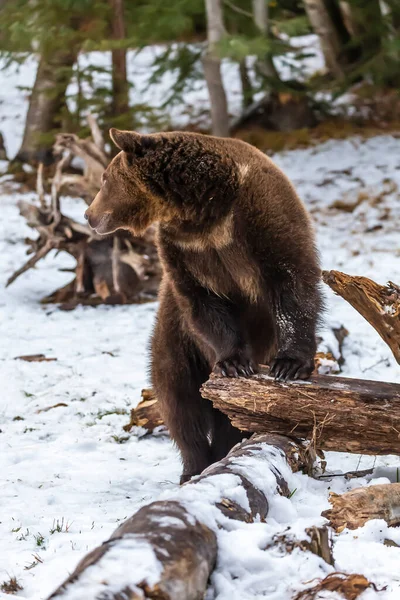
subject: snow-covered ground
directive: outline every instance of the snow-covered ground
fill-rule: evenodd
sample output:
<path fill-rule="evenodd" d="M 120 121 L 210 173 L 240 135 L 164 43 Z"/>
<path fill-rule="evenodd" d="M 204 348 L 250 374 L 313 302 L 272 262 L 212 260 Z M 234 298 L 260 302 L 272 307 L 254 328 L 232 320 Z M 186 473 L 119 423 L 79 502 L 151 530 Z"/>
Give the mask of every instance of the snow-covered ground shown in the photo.
<path fill-rule="evenodd" d="M 57 270 L 71 265 L 68 256 L 50 256 L 34 270 L 28 272 L 7 290 L 0 286 L 0 319 L 1 325 L 0 372 L 2 391 L 0 402 L 0 506 L 0 582 L 14 574 L 23 585 L 20 597 L 42 599 L 70 572 L 85 552 L 106 538 L 125 517 L 164 492 L 177 489 L 180 466 L 177 454 L 166 435 L 142 437 L 136 432 L 128 436 L 121 428 L 128 420 L 129 408 L 139 400 L 140 390 L 146 383 L 146 356 L 156 305 L 86 308 L 65 312 L 39 303 L 40 298 L 68 280 L 68 275 Z M 400 140 L 387 135 L 363 141 L 358 139 L 330 142 L 315 148 L 276 155 L 275 159 L 292 179 L 315 219 L 324 268 L 338 268 L 350 273 L 370 276 L 379 282 L 400 281 Z M 264 597 L 279 600 L 290 596 L 300 584 L 328 571 L 320 560 L 296 550 L 289 556 L 265 549 L 275 533 L 322 523 L 321 511 L 327 507 L 328 490 L 339 492 L 367 483 L 365 479 L 346 481 L 339 477 L 318 482 L 301 475 L 292 475 L 288 486 L 296 491 L 291 500 L 277 499 L 267 524 L 239 525 L 219 534 L 220 559 L 212 579 L 208 598 L 245 600 Z M 386 537 L 400 543 L 400 532 L 376 520 L 357 532 L 345 531 L 335 539 L 336 569 L 362 573 L 380 586 L 389 586 L 378 597 L 396 600 L 400 596 L 399 548 L 382 545 Z M 344 346 L 344 375 L 400 382 L 400 370 L 389 350 L 374 331 L 346 302 L 328 293 L 327 325 L 344 324 L 350 332 Z M 25 259 L 24 237 L 32 233 L 18 214 L 16 203 L 19 192 L 1 195 L 1 284 Z M 365 457 L 329 453 L 328 470 L 336 471 L 382 465 L 400 466 L 398 457 Z M 352 214 L 329 208 L 338 199 L 353 202 L 362 192 L 364 199 Z M 20 355 L 36 353 L 56 358 L 55 362 L 29 363 L 14 359 Z M 80 216 L 84 206 L 77 200 L 68 201 L 68 213 Z M 362 598 L 375 598 L 376 591 L 368 590 Z M 59 522 L 62 531 L 53 531 Z"/>
<path fill-rule="evenodd" d="M 70 257 L 51 255 L 5 290 L 5 279 L 26 260 L 24 238 L 33 234 L 18 213 L 16 203 L 22 194 L 4 177 L 0 179 L 0 329 L 0 507 L 0 583 L 15 575 L 23 588 L 17 595 L 34 600 L 43 599 L 72 571 L 81 556 L 109 536 L 119 523 L 143 505 L 157 498 L 176 493 L 181 468 L 178 455 L 166 435 L 144 436 L 139 430 L 127 435 L 121 428 L 129 419 L 129 410 L 139 399 L 141 388 L 147 384 L 147 346 L 157 306 L 153 304 L 138 306 L 81 308 L 65 313 L 52 306 L 42 306 L 40 299 L 69 280 L 70 274 L 58 270 L 73 266 Z M 284 153 L 273 157 L 294 183 L 314 217 L 324 269 L 336 268 L 352 274 L 367 275 L 379 282 L 400 281 L 400 139 L 388 135 L 366 140 L 354 139 L 330 142 L 314 148 Z M 295 491 L 290 499 L 277 497 L 272 503 L 268 523 L 232 523 L 230 529 L 218 533 L 219 559 L 207 593 L 207 600 L 290 599 L 306 582 L 334 570 L 313 555 L 295 549 L 291 555 L 269 548 L 274 535 L 290 530 L 298 535 L 308 526 L 322 524 L 321 511 L 328 507 L 328 491 L 342 492 L 358 486 L 388 481 L 386 466 L 400 467 L 399 457 L 369 457 L 327 453 L 329 473 L 380 466 L 375 478 L 345 481 L 341 476 L 317 481 L 300 474 L 289 475 L 289 488 Z M 383 521 L 372 521 L 356 532 L 345 531 L 335 537 L 335 569 L 364 575 L 386 591 L 366 590 L 361 599 L 399 600 L 400 594 L 400 548 L 384 546 L 385 538 L 400 544 L 400 529 L 389 529 Z M 345 342 L 343 374 L 347 376 L 400 382 L 400 369 L 381 338 L 349 305 L 326 290 L 328 303 L 323 345 L 335 347 L 330 327 L 343 324 L 350 332 Z M 16 83 L 30 84 L 27 70 L 22 78 L 9 80 L 0 90 L 2 97 L 0 129 L 4 129 L 11 154 L 19 146 L 26 103 Z M 20 355 L 42 353 L 57 361 L 30 363 L 14 359 Z M 62 209 L 82 219 L 83 203 L 77 200 L 67 200 Z M 331 207 L 338 200 L 359 204 L 351 213 Z M 34 77 L 34 62 L 29 76 Z"/>

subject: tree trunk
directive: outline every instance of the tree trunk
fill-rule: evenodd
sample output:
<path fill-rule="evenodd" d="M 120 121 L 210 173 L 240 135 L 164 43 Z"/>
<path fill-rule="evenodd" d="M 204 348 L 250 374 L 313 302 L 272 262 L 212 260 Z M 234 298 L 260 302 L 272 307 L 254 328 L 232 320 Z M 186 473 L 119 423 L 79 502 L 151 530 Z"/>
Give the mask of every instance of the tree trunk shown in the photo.
<path fill-rule="evenodd" d="M 242 92 L 242 109 L 243 111 L 250 106 L 253 102 L 253 91 L 251 82 L 248 71 L 246 58 L 243 58 L 239 63 L 239 69 L 240 77 Z"/>
<path fill-rule="evenodd" d="M 46 165 L 54 162 L 52 148 L 55 133 L 61 128 L 62 112 L 65 105 L 65 94 L 72 75 L 72 69 L 77 57 L 77 51 L 64 51 L 55 53 L 49 58 L 42 56 L 39 63 L 26 119 L 22 144 L 15 158 L 16 161 L 34 164 L 42 162 Z"/>
<path fill-rule="evenodd" d="M 158 501 L 142 508 L 116 530 L 110 539 L 84 557 L 70 577 L 48 599 L 63 598 L 64 594 L 89 600 L 98 600 L 106 597 L 111 600 L 133 599 L 184 600 L 198 600 L 203 599 L 209 576 L 217 559 L 217 542 L 216 533 L 218 529 L 229 528 L 229 519 L 250 523 L 267 518 L 271 495 L 291 496 L 285 476 L 289 468 L 294 471 L 311 467 L 311 458 L 301 445 L 288 438 L 268 434 L 261 436 L 256 436 L 235 447 L 226 458 L 212 465 L 200 475 L 172 493 L 169 500 Z M 302 550 L 310 550 L 331 561 L 331 556 L 327 536 L 317 536 L 310 532 L 311 540 Z M 229 486 L 221 485 L 221 477 L 229 478 Z M 246 498 L 238 504 L 237 497 Z M 90 571 L 90 586 L 86 583 Z M 277 485 L 271 486 L 271 478 Z"/>
<path fill-rule="evenodd" d="M 126 56 L 127 52 L 125 48 L 112 49 L 112 91 L 113 95 L 112 106 L 112 115 L 119 127 L 124 128 L 131 129 L 132 125 L 129 121 L 129 85 L 127 75 Z M 124 40 L 126 37 L 126 31 L 124 17 L 124 0 L 109 0 L 112 12 L 112 36 L 114 40 Z"/>
<path fill-rule="evenodd" d="M 1 132 L 0 133 L 0 160 L 8 160 L 7 155 L 7 153 L 5 145 L 3 136 Z"/>
<path fill-rule="evenodd" d="M 212 401 L 215 407 L 227 415 L 234 426 L 244 431 L 261 433 L 272 432 L 311 440 L 312 444 L 320 449 L 373 455 L 390 454 L 400 455 L 400 384 L 318 375 L 307 381 L 296 381 L 281 383 L 269 377 L 267 368 L 263 367 L 258 375 L 248 378 L 226 378 L 213 375 L 203 386 L 201 392 L 203 397 Z"/>
<path fill-rule="evenodd" d="M 268 11 L 268 3 L 264 0 L 253 0 L 253 17 L 254 23 L 259 31 L 268 39 L 270 37 Z M 263 61 L 259 61 L 258 66 L 260 73 L 270 80 L 273 81 L 279 81 L 280 79 L 278 72 L 274 64 L 272 54 L 272 53 L 268 51 Z"/>
<path fill-rule="evenodd" d="M 324 0 L 304 0 L 305 7 L 308 17 L 315 32 L 319 36 L 322 51 L 325 59 L 325 63 L 328 70 L 334 77 L 339 78 L 343 77 L 343 70 L 340 59 L 342 48 L 341 40 L 325 4 Z"/>
<path fill-rule="evenodd" d="M 374 485 L 355 489 L 340 495 L 331 492 L 329 499 L 332 507 L 321 514 L 330 521 L 330 525 L 339 533 L 346 528 L 353 530 L 358 528 L 364 526 L 367 521 L 374 519 L 384 519 L 389 526 L 396 526 L 400 525 L 400 483 L 392 483 L 388 484 Z"/>
<path fill-rule="evenodd" d="M 208 48 L 203 60 L 203 66 L 205 78 L 209 93 L 212 125 L 212 131 L 213 135 L 224 137 L 229 137 L 229 120 L 227 100 L 221 72 L 221 60 L 218 55 L 216 47 L 225 34 L 222 11 L 220 0 L 205 0 L 206 7 L 208 43 Z"/>
<path fill-rule="evenodd" d="M 342 297 L 352 305 L 375 329 L 390 348 L 396 360 L 400 365 L 400 287 L 390 281 L 386 286 L 382 286 L 367 278 L 359 276 L 351 276 L 341 272 L 332 270 L 323 272 L 323 281 L 330 286 L 334 292 Z"/>

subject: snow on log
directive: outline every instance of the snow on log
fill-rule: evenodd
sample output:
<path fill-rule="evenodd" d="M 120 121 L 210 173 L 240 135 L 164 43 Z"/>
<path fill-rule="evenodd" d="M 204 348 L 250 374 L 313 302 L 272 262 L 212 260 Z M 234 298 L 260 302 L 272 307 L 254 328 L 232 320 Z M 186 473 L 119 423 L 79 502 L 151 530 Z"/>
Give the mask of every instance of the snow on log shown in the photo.
<path fill-rule="evenodd" d="M 229 417 L 233 425 L 244 431 L 261 433 L 268 432 L 310 440 L 319 449 L 375 455 L 380 454 L 400 454 L 400 384 L 317 375 L 306 381 L 279 382 L 268 376 L 268 368 L 262 366 L 260 373 L 250 378 L 226 378 L 214 375 L 202 386 L 202 395 L 213 402 L 215 408 L 219 409 Z"/>
<path fill-rule="evenodd" d="M 84 557 L 71 575 L 48 599 L 61 598 L 65 600 L 101 600 L 143 599 L 172 600 L 199 600 L 203 598 L 209 576 L 215 564 L 217 553 L 217 533 L 220 528 L 230 527 L 231 519 L 250 523 L 257 519 L 263 520 L 267 517 L 270 499 L 277 494 L 290 496 L 287 480 L 292 472 L 311 467 L 311 456 L 300 443 L 278 435 L 266 434 L 254 436 L 238 445 L 222 460 L 210 466 L 203 473 L 175 491 L 164 495 L 164 499 L 143 507 L 115 531 L 111 538 Z"/>
<path fill-rule="evenodd" d="M 363 526 L 368 521 L 374 519 L 384 519 L 389 526 L 396 526 L 400 525 L 400 483 L 388 483 L 390 484 L 372 485 L 367 487 L 357 488 L 341 495 L 335 493 L 331 493 L 329 499 L 332 507 L 321 514 L 330 521 L 330 525 L 339 533 L 346 528 L 353 530 Z"/>
<path fill-rule="evenodd" d="M 337 294 L 342 297 L 354 307 L 375 329 L 390 348 L 396 360 L 400 365 L 400 287 L 390 281 L 385 287 L 365 277 L 357 276 L 351 276 L 341 272 L 332 270 L 323 272 L 323 280 Z"/>

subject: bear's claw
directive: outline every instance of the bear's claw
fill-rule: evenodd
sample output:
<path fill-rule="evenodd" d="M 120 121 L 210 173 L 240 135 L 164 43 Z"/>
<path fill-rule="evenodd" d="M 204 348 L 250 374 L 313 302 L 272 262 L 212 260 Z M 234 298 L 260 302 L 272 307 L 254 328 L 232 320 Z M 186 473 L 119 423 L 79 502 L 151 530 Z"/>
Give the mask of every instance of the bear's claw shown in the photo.
<path fill-rule="evenodd" d="M 270 375 L 274 377 L 277 380 L 282 381 L 302 379 L 308 379 L 311 375 L 314 369 L 314 359 L 306 359 L 286 357 L 277 357 L 272 362 L 270 366 Z"/>
<path fill-rule="evenodd" d="M 234 377 L 236 378 L 240 376 L 248 377 L 258 372 L 258 368 L 252 359 L 239 355 L 235 355 L 226 359 L 216 362 L 213 372 L 217 374 L 226 377 Z"/>

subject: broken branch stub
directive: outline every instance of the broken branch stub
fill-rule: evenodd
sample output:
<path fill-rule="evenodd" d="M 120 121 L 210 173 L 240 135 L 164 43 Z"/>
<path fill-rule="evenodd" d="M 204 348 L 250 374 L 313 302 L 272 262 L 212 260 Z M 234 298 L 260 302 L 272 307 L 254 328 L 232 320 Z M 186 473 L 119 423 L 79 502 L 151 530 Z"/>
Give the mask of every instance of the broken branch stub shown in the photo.
<path fill-rule="evenodd" d="M 334 270 L 329 271 L 323 271 L 323 280 L 336 293 L 352 305 L 374 328 L 390 348 L 396 360 L 400 365 L 400 287 L 391 281 L 385 286 L 380 285 L 368 278 L 359 276 L 353 276 Z"/>

